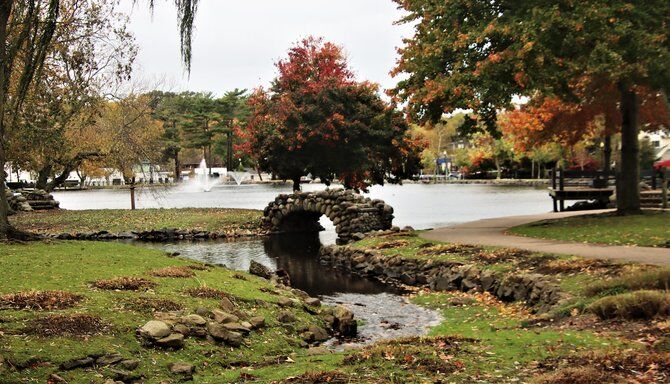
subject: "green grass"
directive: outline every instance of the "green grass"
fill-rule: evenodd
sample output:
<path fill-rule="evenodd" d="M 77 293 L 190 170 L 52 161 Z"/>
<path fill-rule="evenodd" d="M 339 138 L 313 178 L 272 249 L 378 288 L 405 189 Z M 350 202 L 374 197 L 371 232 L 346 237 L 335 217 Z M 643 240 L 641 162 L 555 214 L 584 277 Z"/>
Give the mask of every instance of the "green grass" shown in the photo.
<path fill-rule="evenodd" d="M 597 351 L 621 345 L 620 341 L 612 337 L 598 336 L 591 332 L 566 329 L 556 329 L 549 327 L 525 327 L 527 317 L 522 311 L 516 312 L 513 307 L 506 305 L 492 306 L 480 301 L 462 306 L 452 306 L 449 301 L 454 295 L 447 293 L 434 293 L 415 297 L 412 302 L 440 310 L 445 320 L 431 331 L 431 336 L 448 335 L 477 339 L 477 343 L 469 344 L 466 350 L 459 357 L 466 368 L 453 378 L 452 382 L 467 382 L 466 378 L 477 377 L 488 378 L 487 382 L 497 381 L 504 377 L 508 383 L 524 377 L 524 369 L 544 359 L 570 355 L 585 351 Z"/>
<path fill-rule="evenodd" d="M 173 228 L 223 232 L 233 230 L 253 230 L 259 228 L 262 212 L 256 210 L 213 208 L 185 208 L 180 209 L 98 210 L 58 210 L 43 212 L 22 213 L 11 217 L 11 222 L 20 229 L 41 233 L 59 234 L 64 233 L 82 233 L 106 230 L 113 233 L 132 231 L 152 230 L 166 228 Z"/>
<path fill-rule="evenodd" d="M 609 213 L 597 215 L 580 216 L 537 222 L 509 229 L 509 232 L 513 234 L 537 238 L 576 242 L 618 245 L 661 246 L 670 240 L 670 212 L 658 212 L 646 211 L 643 215 L 617 216 Z"/>
<path fill-rule="evenodd" d="M 240 375 L 239 369 L 228 369 L 225 365 L 236 362 L 260 363 L 275 356 L 305 356 L 305 349 L 297 347 L 299 341 L 298 328 L 308 324 L 322 325 L 321 320 L 296 307 L 292 310 L 299 320 L 292 328 L 279 324 L 276 319 L 281 308 L 275 304 L 278 296 L 266 292 L 267 289 L 278 290 L 265 280 L 244 273 L 246 280 L 236 278 L 234 271 L 213 267 L 206 271 L 197 271 L 194 278 L 167 278 L 149 277 L 149 270 L 170 266 L 192 265 L 197 263 L 165 256 L 162 252 L 125 244 L 86 242 L 57 242 L 52 244 L 36 243 L 25 245 L 0 245 L 1 294 L 32 290 L 64 290 L 85 296 L 83 302 L 73 308 L 53 311 L 0 310 L 0 356 L 16 364 L 35 362 L 30 368 L 18 371 L 0 371 L 0 383 L 42 383 L 50 373 L 57 372 L 59 363 L 91 354 L 118 352 L 127 358 L 136 358 L 142 361 L 138 371 L 154 382 L 173 380 L 166 367 L 170 362 L 183 361 L 196 365 L 200 382 L 232 381 Z M 221 290 L 237 298 L 241 310 L 247 314 L 264 316 L 268 325 L 264 330 L 252 332 L 247 339 L 249 345 L 238 348 L 220 347 L 204 340 L 187 338 L 187 347 L 180 351 L 168 352 L 141 347 L 135 336 L 135 329 L 152 318 L 152 313 L 128 308 L 124 303 L 133 298 L 146 297 L 172 300 L 183 305 L 188 313 L 193 313 L 197 307 L 218 308 L 218 299 L 192 298 L 184 293 L 186 289 L 204 285 Z M 30 320 L 50 314 L 63 314 L 81 313 L 98 316 L 111 327 L 98 335 L 79 337 L 54 336 L 48 337 L 27 334 L 23 331 Z M 120 276 L 147 276 L 158 284 L 155 288 L 147 292 L 117 292 L 91 289 L 90 283 L 95 280 Z M 101 383 L 107 374 L 105 369 L 79 370 L 58 373 L 71 383 Z M 280 295 L 293 296 L 287 291 L 280 291 Z"/>
<path fill-rule="evenodd" d="M 84 296 L 84 300 L 74 308 L 50 311 L 0 310 L 0 357 L 13 363 L 28 364 L 29 368 L 17 371 L 0 367 L 0 383 L 43 383 L 50 373 L 57 372 L 70 383 L 103 383 L 111 373 L 105 368 L 59 372 L 57 367 L 60 362 L 93 354 L 116 352 L 143 361 L 137 371 L 147 377 L 146 383 L 176 382 L 180 379 L 168 373 L 167 364 L 181 361 L 196 365 L 195 383 L 241 382 L 241 375 L 254 378 L 254 382 L 266 383 L 310 372 L 337 371 L 349 378 L 349 382 L 372 383 L 384 382 L 409 383 L 432 382 L 527 382 L 534 374 L 538 362 L 548 359 L 558 359 L 587 351 L 608 351 L 640 348 L 608 331 L 577 330 L 567 326 L 529 326 L 533 317 L 519 304 L 503 304 L 486 295 L 455 293 L 422 293 L 411 298 L 414 303 L 440 311 L 444 319 L 423 339 L 396 340 L 349 352 L 312 355 L 299 346 L 298 328 L 308 324 L 322 325 L 321 320 L 298 307 L 291 309 L 300 320 L 292 327 L 279 324 L 276 319 L 281 308 L 276 305 L 279 296 L 267 290 L 291 297 L 291 292 L 282 291 L 260 278 L 217 267 L 196 271 L 193 278 L 153 278 L 149 272 L 158 268 L 198 264 L 191 261 L 167 257 L 163 252 L 127 244 L 99 242 L 36 242 L 23 245 L 0 244 L 0 295 L 29 290 L 64 290 Z M 243 312 L 265 316 L 268 327 L 260 331 L 253 331 L 247 339 L 249 345 L 236 348 L 215 345 L 207 341 L 189 338 L 183 350 L 168 352 L 142 347 L 135 337 L 135 329 L 152 318 L 151 312 L 126 305 L 133 298 L 169 299 L 182 305 L 187 313 L 193 313 L 197 307 L 215 308 L 219 305 L 216 299 L 194 298 L 185 294 L 186 289 L 206 286 L 224 291 L 236 298 Z M 84 337 L 38 336 L 28 334 L 23 330 L 31 320 L 50 314 L 68 314 L 81 313 L 99 316 L 110 328 L 100 334 Z M 578 272 L 555 275 L 561 287 L 575 296 L 575 300 L 558 309 L 570 315 L 572 309 L 584 309 L 599 297 L 585 297 L 584 288 L 599 275 Z M 153 280 L 158 286 L 146 292 L 117 292 L 92 289 L 90 282 L 120 276 L 139 276 Z M 354 245 L 362 247 L 376 246 L 384 242 L 404 240 L 406 246 L 381 250 L 384 254 L 423 258 L 428 256 L 415 254 L 428 242 L 416 236 L 399 236 L 392 238 L 368 238 Z M 486 266 L 503 270 L 518 268 L 519 259 Z M 469 255 L 454 252 L 439 257 L 455 260 L 472 261 Z M 456 307 L 451 300 L 462 295 L 469 298 Z M 443 340 L 454 340 L 458 347 L 440 344 Z M 237 363 L 251 364 L 249 368 L 235 367 Z"/>

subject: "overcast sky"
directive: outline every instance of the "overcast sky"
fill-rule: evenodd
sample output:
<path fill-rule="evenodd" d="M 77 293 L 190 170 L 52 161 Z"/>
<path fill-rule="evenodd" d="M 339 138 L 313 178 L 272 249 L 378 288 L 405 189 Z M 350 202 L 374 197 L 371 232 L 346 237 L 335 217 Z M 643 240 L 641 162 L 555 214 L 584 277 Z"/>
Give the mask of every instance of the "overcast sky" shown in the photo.
<path fill-rule="evenodd" d="M 370 80 L 381 84 L 383 88 L 390 88 L 397 82 L 388 75 L 397 58 L 396 48 L 401 45 L 403 37 L 411 36 L 412 28 L 392 24 L 403 16 L 392 0 L 340 0 L 336 1 L 314 0 L 248 0 L 238 1 L 216 0 L 201 0 L 196 18 L 192 65 L 190 78 L 184 73 L 179 54 L 179 41 L 176 23 L 176 12 L 172 1 L 157 1 L 153 15 L 148 11 L 147 0 L 141 0 L 132 8 L 132 0 L 124 0 L 123 9 L 131 13 L 131 27 L 140 49 L 136 67 L 138 75 L 148 78 L 165 78 L 169 88 L 176 90 L 211 91 L 219 95 L 234 88 L 254 88 L 260 85 L 266 86 L 276 74 L 274 64 L 294 42 L 309 35 L 319 36 L 343 46 L 348 56 L 350 65 L 360 80 Z"/>

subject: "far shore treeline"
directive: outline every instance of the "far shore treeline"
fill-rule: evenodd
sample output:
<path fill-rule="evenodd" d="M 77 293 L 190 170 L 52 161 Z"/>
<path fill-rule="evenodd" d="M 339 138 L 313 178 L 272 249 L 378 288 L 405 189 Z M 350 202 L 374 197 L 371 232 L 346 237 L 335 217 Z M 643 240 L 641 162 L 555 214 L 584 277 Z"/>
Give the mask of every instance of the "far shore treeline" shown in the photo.
<path fill-rule="evenodd" d="M 556 4 L 533 1 L 507 8 L 498 2 L 453 0 L 437 4 L 428 0 L 395 1 L 408 14 L 400 23 L 412 23 L 415 34 L 399 48 L 399 60 L 391 73 L 400 80 L 395 88 L 383 91 L 378 85 L 355 77 L 339 45 L 314 37 L 301 37 L 276 64 L 276 77 L 269 86 L 248 90 L 166 92 L 133 77 L 133 65 L 138 49 L 115 0 L 35 0 L 3 2 L 0 8 L 1 67 L 0 96 L 0 169 L 29 171 L 39 189 L 54 190 L 75 171 L 81 180 L 107 176 L 114 171 L 132 183 L 137 170 L 155 166 L 179 181 L 182 170 L 206 160 L 207 166 L 266 172 L 279 179 L 292 181 L 297 190 L 301 176 L 310 175 L 328 184 L 336 179 L 349 189 L 365 190 L 368 186 L 423 176 L 503 178 L 545 178 L 549 168 L 617 171 L 617 205 L 620 213 L 639 213 L 639 175 L 657 160 L 650 142 L 638 139 L 641 128 L 648 132 L 667 131 L 670 124 L 667 95 L 670 85 L 670 52 L 667 28 L 670 6 L 667 1 L 624 4 L 594 0 Z M 190 70 L 191 26 L 198 1 L 176 1 L 185 67 Z M 0 171 L 0 238 L 10 234 L 5 186 L 7 175 Z"/>

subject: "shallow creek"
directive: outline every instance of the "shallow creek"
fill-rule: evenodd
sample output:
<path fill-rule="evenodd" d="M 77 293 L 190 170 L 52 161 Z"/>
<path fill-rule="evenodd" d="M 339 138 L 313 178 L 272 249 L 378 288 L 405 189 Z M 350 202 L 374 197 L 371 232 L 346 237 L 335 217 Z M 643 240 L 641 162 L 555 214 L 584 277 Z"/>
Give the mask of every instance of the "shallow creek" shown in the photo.
<path fill-rule="evenodd" d="M 327 232 L 320 234 L 298 234 L 274 236 L 260 240 L 238 241 L 216 241 L 161 243 L 142 243 L 142 245 L 171 252 L 179 252 L 180 256 L 209 263 L 223 265 L 231 269 L 244 271 L 248 270 L 251 259 L 274 270 L 283 269 L 288 272 L 293 286 L 321 299 L 324 304 L 340 304 L 349 307 L 361 322 L 358 339 L 342 344 L 335 340 L 330 340 L 329 345 L 336 349 L 367 344 L 384 339 L 422 335 L 426 334 L 431 326 L 438 325 L 441 319 L 439 312 L 410 303 L 404 295 L 396 289 L 375 281 L 322 265 L 318 262 L 318 250 L 322 243 L 330 243 L 334 241 L 334 233 Z"/>

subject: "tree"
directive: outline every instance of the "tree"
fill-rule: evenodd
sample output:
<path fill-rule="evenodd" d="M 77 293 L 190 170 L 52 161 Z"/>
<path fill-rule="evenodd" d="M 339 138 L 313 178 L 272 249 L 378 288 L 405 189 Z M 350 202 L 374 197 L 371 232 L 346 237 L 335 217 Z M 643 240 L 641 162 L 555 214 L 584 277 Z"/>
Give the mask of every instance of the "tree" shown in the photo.
<path fill-rule="evenodd" d="M 100 94 L 115 84 L 128 78 L 136 51 L 132 36 L 127 31 L 127 18 L 116 12 L 116 0 L 98 1 L 94 4 L 87 0 L 61 0 L 58 23 L 39 78 L 35 80 L 27 95 L 27 101 L 18 113 L 17 122 L 8 136 L 8 159 L 25 169 L 36 171 L 38 175 L 36 188 L 50 191 L 64 182 L 75 169 L 84 161 L 98 156 L 97 150 L 82 149 L 89 146 L 67 131 L 78 131 L 81 125 L 91 124 L 102 100 Z"/>
<path fill-rule="evenodd" d="M 174 169 L 174 178 L 175 182 L 181 181 L 181 170 L 180 153 L 183 147 L 181 130 L 178 124 L 181 118 L 181 112 L 178 100 L 178 95 L 169 92 L 153 91 L 146 95 L 149 97 L 154 119 L 162 122 L 163 126 L 163 133 L 161 140 L 163 144 L 162 153 L 163 161 L 173 160 Z"/>
<path fill-rule="evenodd" d="M 502 174 L 502 166 L 504 162 L 512 158 L 512 148 L 508 141 L 502 138 L 497 138 L 488 131 L 481 131 L 473 134 L 470 139 L 472 146 L 470 153 L 471 158 L 470 163 L 474 166 L 478 166 L 484 161 L 489 160 L 493 162 L 496 170 L 496 178 L 501 180 Z"/>
<path fill-rule="evenodd" d="M 431 169 L 436 175 L 438 172 L 436 161 L 439 158 L 446 152 L 453 154 L 454 148 L 454 139 L 458 137 L 459 130 L 466 118 L 466 114 L 462 113 L 458 113 L 448 117 L 445 117 L 435 124 L 427 124 L 417 129 L 427 142 L 427 146 L 424 152 L 424 169 Z"/>
<path fill-rule="evenodd" d="M 6 176 L 5 171 L 7 143 L 7 135 L 14 127 L 18 113 L 22 107 L 35 78 L 39 78 L 46 57 L 46 53 L 50 48 L 59 17 L 60 0 L 5 0 L 0 3 L 0 64 L 0 125 L 0 240 L 22 235 L 11 227 L 8 219 L 9 211 L 5 184 Z M 198 0 L 175 0 L 175 5 L 178 11 L 178 23 L 181 37 L 182 57 L 186 68 L 190 71 L 192 27 Z M 149 0 L 150 7 L 154 7 L 154 0 Z"/>
<path fill-rule="evenodd" d="M 382 184 L 386 180 L 395 182 L 419 172 L 421 147 L 409 134 L 409 128 L 403 116 L 380 98 L 377 92 L 377 86 L 366 82 L 357 82 L 348 66 L 340 47 L 311 37 L 293 46 L 288 53 L 288 58 L 277 62 L 279 74 L 274 80 L 269 91 L 258 89 L 250 99 L 252 113 L 248 126 L 251 139 L 251 154 L 255 155 L 261 168 L 287 180 L 292 180 L 294 190 L 298 190 L 300 178 L 308 174 L 319 178 L 328 185 L 336 176 L 347 188 L 364 189 L 372 183 Z"/>
<path fill-rule="evenodd" d="M 392 92 L 398 101 L 406 101 L 414 118 L 437 120 L 443 113 L 459 108 L 472 108 L 489 127 L 495 127 L 496 111 L 509 108 L 513 96 L 533 96 L 538 93 L 578 104 L 590 103 L 590 98 L 599 90 L 613 87 L 616 91 L 622 137 L 621 175 L 617 184 L 617 209 L 620 214 L 639 212 L 638 128 L 641 88 L 657 95 L 670 91 L 670 46 L 667 26 L 670 21 L 670 3 L 664 0 L 607 1 L 601 0 L 547 2 L 535 0 L 521 2 L 477 0 L 396 0 L 409 14 L 400 22 L 415 23 L 415 34 L 400 51 L 401 57 L 394 72 L 409 74 Z"/>

